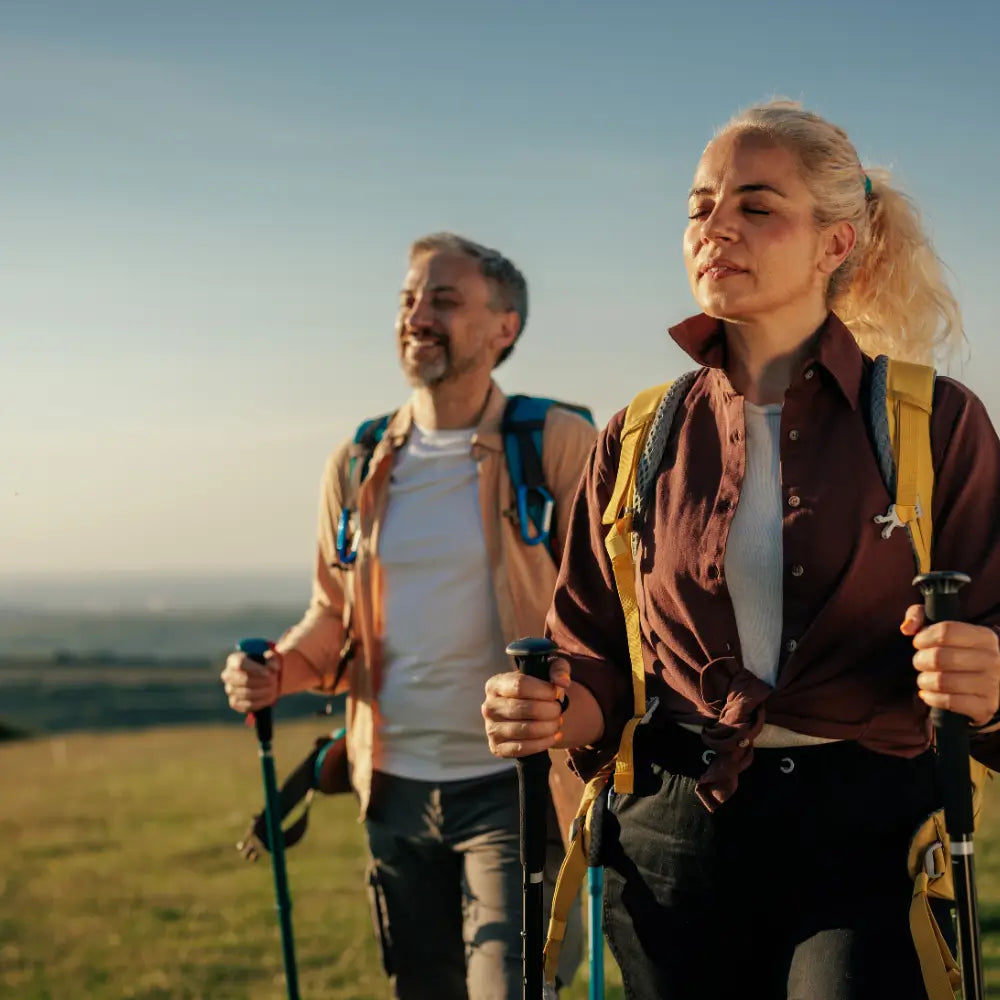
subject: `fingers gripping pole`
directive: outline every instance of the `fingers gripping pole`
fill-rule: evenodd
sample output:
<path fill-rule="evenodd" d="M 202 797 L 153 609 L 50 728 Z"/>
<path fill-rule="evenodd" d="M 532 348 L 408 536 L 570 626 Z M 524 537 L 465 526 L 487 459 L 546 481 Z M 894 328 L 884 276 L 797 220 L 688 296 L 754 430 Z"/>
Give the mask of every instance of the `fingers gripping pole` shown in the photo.
<path fill-rule="evenodd" d="M 546 826 L 549 794 L 548 783 L 550 760 L 548 752 L 544 751 L 516 760 L 519 784 L 520 830 L 520 851 L 523 875 L 522 948 L 523 1000 L 541 1000 L 544 988 L 543 959 L 543 876 L 546 850 Z M 514 657 L 519 672 L 545 681 L 549 680 L 549 657 L 556 647 L 549 639 L 527 638 L 511 643 L 506 652 Z"/>
<path fill-rule="evenodd" d="M 979 921 L 974 869 L 973 837 L 974 825 L 972 790 L 969 762 L 969 720 L 963 716 L 946 710 L 932 709 L 931 716 L 934 724 L 955 892 L 963 1000 L 982 1000 L 984 993 Z M 960 620 L 959 589 L 969 582 L 969 577 L 960 573 L 943 571 L 920 575 L 913 581 L 923 594 L 926 623 Z"/>
<path fill-rule="evenodd" d="M 291 903 L 287 880 L 279 796 L 272 749 L 273 717 L 271 707 L 266 707 L 254 713 L 254 723 L 258 739 L 265 799 L 266 824 L 271 847 L 271 856 L 277 909 L 280 927 L 288 1000 L 299 1000 L 295 954 L 291 915 Z M 255 662 L 265 664 L 265 654 L 273 646 L 266 639 L 243 639 L 237 648 Z"/>

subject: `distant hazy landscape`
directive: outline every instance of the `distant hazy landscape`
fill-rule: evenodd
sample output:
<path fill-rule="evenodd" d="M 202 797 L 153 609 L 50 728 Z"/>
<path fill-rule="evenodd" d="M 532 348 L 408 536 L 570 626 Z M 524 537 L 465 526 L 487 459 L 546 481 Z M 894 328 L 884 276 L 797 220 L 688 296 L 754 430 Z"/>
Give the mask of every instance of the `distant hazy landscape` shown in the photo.
<path fill-rule="evenodd" d="M 75 730 L 124 729 L 185 723 L 238 722 L 227 706 L 217 677 L 224 658 L 239 638 L 250 635 L 275 638 L 300 616 L 308 596 L 308 574 L 295 575 L 193 576 L 156 577 L 139 575 L 91 578 L 0 578 L 0 725 L 4 730 L 38 735 Z M 313 714 L 325 708 L 325 700 L 307 694 L 281 702 L 280 717 L 295 718 Z"/>

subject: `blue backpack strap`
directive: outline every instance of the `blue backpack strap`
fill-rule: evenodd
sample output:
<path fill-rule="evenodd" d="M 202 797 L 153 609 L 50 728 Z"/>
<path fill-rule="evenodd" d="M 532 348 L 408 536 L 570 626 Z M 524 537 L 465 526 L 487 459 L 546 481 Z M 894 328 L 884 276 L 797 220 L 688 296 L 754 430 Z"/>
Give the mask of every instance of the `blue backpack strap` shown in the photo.
<path fill-rule="evenodd" d="M 508 398 L 501 422 L 501 427 L 508 470 L 515 495 L 521 538 L 529 546 L 543 544 L 551 552 L 550 537 L 551 523 L 554 510 L 554 499 L 545 482 L 542 460 L 542 445 L 545 420 L 551 406 L 559 406 L 581 415 L 593 424 L 593 416 L 589 408 L 548 398 L 523 395 L 515 395 Z"/>
<path fill-rule="evenodd" d="M 353 441 L 355 448 L 349 460 L 348 471 L 352 494 L 355 498 L 360 487 L 367 476 L 373 452 L 383 437 L 393 415 L 389 413 L 362 422 L 357 428 Z M 351 530 L 353 507 L 345 503 L 341 510 L 337 528 L 336 547 L 337 556 L 340 566 L 350 566 L 356 559 L 355 539 Z"/>

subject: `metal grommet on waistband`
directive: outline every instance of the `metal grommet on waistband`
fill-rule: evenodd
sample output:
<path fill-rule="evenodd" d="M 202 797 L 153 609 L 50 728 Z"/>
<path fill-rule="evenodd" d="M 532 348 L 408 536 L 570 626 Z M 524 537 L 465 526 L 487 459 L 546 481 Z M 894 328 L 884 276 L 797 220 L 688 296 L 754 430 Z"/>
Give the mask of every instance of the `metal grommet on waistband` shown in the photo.
<path fill-rule="evenodd" d="M 795 761 L 789 757 L 783 757 L 780 762 L 779 766 L 782 773 L 789 774 L 795 769 Z"/>
<path fill-rule="evenodd" d="M 703 753 L 701 758 L 703 763 L 707 766 L 711 763 L 711 760 L 717 755 L 716 751 L 710 749 L 706 749 Z"/>

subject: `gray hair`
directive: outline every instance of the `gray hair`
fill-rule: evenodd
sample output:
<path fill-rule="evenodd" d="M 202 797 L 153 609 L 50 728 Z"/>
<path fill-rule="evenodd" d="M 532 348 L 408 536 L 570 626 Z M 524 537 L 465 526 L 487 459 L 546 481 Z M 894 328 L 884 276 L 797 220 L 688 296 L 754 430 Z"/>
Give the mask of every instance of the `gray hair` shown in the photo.
<path fill-rule="evenodd" d="M 501 352 L 496 362 L 497 366 L 509 357 L 526 324 L 528 312 L 528 296 L 526 280 L 514 263 L 498 251 L 451 232 L 438 232 L 419 238 L 412 243 L 409 253 L 410 260 L 423 253 L 441 251 L 459 253 L 476 260 L 481 274 L 493 287 L 492 309 L 496 311 L 512 311 L 517 314 L 519 323 L 515 341 Z"/>

